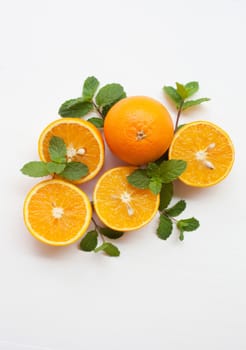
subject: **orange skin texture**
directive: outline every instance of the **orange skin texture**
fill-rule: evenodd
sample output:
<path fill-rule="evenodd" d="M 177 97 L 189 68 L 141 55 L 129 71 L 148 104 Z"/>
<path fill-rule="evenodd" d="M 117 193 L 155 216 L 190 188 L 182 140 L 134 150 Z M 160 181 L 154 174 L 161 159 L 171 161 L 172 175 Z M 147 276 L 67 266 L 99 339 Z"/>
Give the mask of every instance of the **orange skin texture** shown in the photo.
<path fill-rule="evenodd" d="M 121 100 L 114 105 L 109 111 L 105 119 L 104 130 L 105 139 L 112 152 L 119 158 L 129 164 L 136 165 L 142 165 L 160 158 L 168 149 L 173 138 L 174 132 L 173 122 L 166 108 L 159 102 L 149 97 L 141 96 L 133 96 Z"/>

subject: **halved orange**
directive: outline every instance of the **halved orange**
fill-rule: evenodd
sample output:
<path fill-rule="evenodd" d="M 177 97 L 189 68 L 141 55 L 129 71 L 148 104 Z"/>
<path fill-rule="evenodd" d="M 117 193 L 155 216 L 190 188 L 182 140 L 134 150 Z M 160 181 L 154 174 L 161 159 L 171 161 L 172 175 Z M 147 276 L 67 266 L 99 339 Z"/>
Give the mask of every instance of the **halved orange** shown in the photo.
<path fill-rule="evenodd" d="M 24 204 L 23 212 L 25 224 L 32 235 L 39 240 L 50 245 L 59 246 L 69 245 L 79 239 L 86 231 L 90 223 L 92 214 L 92 210 L 90 202 L 86 194 L 78 187 L 70 183 L 57 179 L 43 181 L 34 186 L 27 195 Z"/>
<path fill-rule="evenodd" d="M 103 166 L 104 160 L 104 143 L 101 135 L 98 129 L 90 122 L 77 118 L 65 118 L 56 120 L 49 124 L 43 131 L 40 136 L 38 144 L 38 149 L 41 160 L 46 161 L 50 161 L 49 148 L 49 142 L 52 136 L 57 136 L 63 139 L 67 147 L 67 157 L 68 161 L 72 161 L 81 162 L 87 165 L 89 169 L 88 175 L 78 180 L 72 182 L 79 184 L 87 181 L 95 177 Z"/>
<path fill-rule="evenodd" d="M 232 167 L 234 160 L 234 148 L 231 140 L 228 134 L 218 126 L 208 121 L 196 121 L 182 126 L 176 133 L 171 144 L 169 151 L 169 159 L 181 159 L 187 161 L 187 169 L 180 175 L 179 179 L 188 185 L 196 187 L 208 187 L 216 184 L 224 179 L 229 173 Z"/>
<path fill-rule="evenodd" d="M 129 231 L 138 229 L 150 222 L 155 215 L 158 209 L 160 200 L 159 195 L 155 195 L 148 189 L 145 190 L 136 188 L 129 184 L 126 177 L 131 174 L 136 168 L 134 167 L 118 167 L 109 170 L 101 176 L 96 185 L 93 196 L 93 201 L 95 210 L 99 218 L 106 226 L 119 231 Z"/>

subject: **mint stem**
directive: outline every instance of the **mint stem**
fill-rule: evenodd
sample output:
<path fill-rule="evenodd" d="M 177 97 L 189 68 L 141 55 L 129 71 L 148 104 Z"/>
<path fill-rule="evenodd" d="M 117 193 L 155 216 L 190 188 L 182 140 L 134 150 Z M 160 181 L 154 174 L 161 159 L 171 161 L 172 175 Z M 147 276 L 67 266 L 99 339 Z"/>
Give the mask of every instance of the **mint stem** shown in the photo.
<path fill-rule="evenodd" d="M 95 226 L 95 228 L 99 235 L 103 243 L 105 243 L 105 241 L 104 237 L 101 233 L 99 229 L 99 227 L 94 218 L 92 216 L 92 219 L 91 219 Z"/>
<path fill-rule="evenodd" d="M 177 115 L 175 126 L 175 132 L 177 130 L 179 121 L 181 115 L 182 109 L 184 102 L 184 100 L 182 100 L 180 104 L 179 109 Z"/>
<path fill-rule="evenodd" d="M 163 211 L 160 211 L 160 213 L 165 215 L 165 216 L 169 218 L 174 222 L 176 222 L 174 223 L 178 222 L 178 220 L 171 216 L 167 214 L 165 210 L 161 210 Z"/>
<path fill-rule="evenodd" d="M 95 109 L 102 119 L 103 119 L 103 116 L 98 106 L 93 102 L 93 105 Z"/>

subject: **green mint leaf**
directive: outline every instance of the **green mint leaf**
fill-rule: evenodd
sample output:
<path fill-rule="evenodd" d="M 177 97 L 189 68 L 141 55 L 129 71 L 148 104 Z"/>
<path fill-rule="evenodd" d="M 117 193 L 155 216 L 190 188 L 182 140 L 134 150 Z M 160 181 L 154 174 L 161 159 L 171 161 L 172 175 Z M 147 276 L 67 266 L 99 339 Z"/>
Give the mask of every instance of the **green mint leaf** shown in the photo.
<path fill-rule="evenodd" d="M 199 89 L 199 83 L 195 81 L 191 81 L 193 82 L 190 82 L 185 85 L 185 89 L 187 93 L 187 97 L 189 97 L 196 93 Z"/>
<path fill-rule="evenodd" d="M 61 164 L 54 162 L 48 162 L 47 164 L 47 168 L 50 174 L 59 174 L 64 171 L 64 170 L 66 166 L 66 164 Z"/>
<path fill-rule="evenodd" d="M 96 102 L 98 106 L 103 107 L 109 105 L 113 103 L 120 98 L 126 97 L 126 93 L 125 93 L 123 88 L 120 84 L 112 83 L 113 84 L 108 84 L 101 88 L 98 93 L 96 97 Z"/>
<path fill-rule="evenodd" d="M 63 172 L 60 173 L 60 177 L 61 176 L 69 180 L 78 180 L 87 175 L 89 170 L 87 166 L 84 164 L 80 162 L 71 162 L 67 163 L 65 168 Z"/>
<path fill-rule="evenodd" d="M 50 157 L 53 162 L 61 163 L 65 163 L 66 161 L 66 151 L 67 153 L 66 145 L 62 138 L 55 136 L 54 136 L 50 139 L 49 144 L 49 153 Z"/>
<path fill-rule="evenodd" d="M 175 104 L 178 109 L 183 100 L 179 93 L 178 93 L 176 89 L 170 86 L 164 86 L 163 90 Z"/>
<path fill-rule="evenodd" d="M 117 239 L 121 237 L 122 235 L 123 237 L 124 232 L 114 230 L 107 227 L 100 227 L 99 230 L 101 234 L 111 239 Z"/>
<path fill-rule="evenodd" d="M 160 201 L 159 210 L 161 211 L 165 209 L 169 204 L 172 198 L 173 194 L 173 185 L 171 181 L 170 183 L 162 184 L 162 186 L 160 194 Z"/>
<path fill-rule="evenodd" d="M 94 250 L 96 253 L 100 251 L 104 251 L 107 255 L 111 256 L 116 257 L 120 255 L 120 251 L 119 250 L 116 246 L 111 243 L 107 242 L 104 242 L 103 244 Z"/>
<path fill-rule="evenodd" d="M 79 247 L 79 249 L 85 251 L 89 252 L 94 250 L 96 248 L 98 241 L 98 234 L 96 230 L 91 230 L 93 231 L 89 231 L 86 235 L 81 241 Z"/>
<path fill-rule="evenodd" d="M 84 101 L 90 101 L 94 98 L 93 97 L 97 90 L 99 85 L 99 81 L 93 76 L 89 76 L 85 81 L 83 86 L 82 97 Z"/>
<path fill-rule="evenodd" d="M 159 238 L 165 240 L 170 236 L 172 232 L 173 226 L 171 219 L 166 216 L 162 214 L 161 216 L 160 214 L 159 225 L 157 230 L 157 234 Z"/>
<path fill-rule="evenodd" d="M 193 231 L 197 229 L 200 225 L 198 220 L 193 217 L 191 218 L 179 220 L 177 223 L 177 226 L 179 230 L 184 232 L 185 231 Z"/>
<path fill-rule="evenodd" d="M 93 118 L 89 118 L 87 121 L 91 122 L 92 124 L 98 128 L 103 128 L 104 124 L 104 120 L 102 118 L 92 117 Z"/>
<path fill-rule="evenodd" d="M 151 178 L 149 185 L 149 189 L 152 190 L 150 191 L 156 195 L 160 193 L 162 187 L 162 183 L 161 179 L 156 177 L 157 178 Z"/>
<path fill-rule="evenodd" d="M 127 181 L 132 185 L 135 187 L 142 189 L 146 189 L 149 187 L 150 179 L 147 175 L 147 173 L 146 169 L 136 169 L 138 170 L 134 170 L 128 177 L 127 175 Z"/>
<path fill-rule="evenodd" d="M 166 160 L 168 161 L 163 161 L 160 166 L 161 178 L 162 182 L 165 183 L 169 183 L 173 181 L 179 177 L 184 171 L 186 168 L 187 164 L 185 161 L 181 160 Z"/>
<path fill-rule="evenodd" d="M 102 107 L 101 112 L 103 117 L 105 118 L 108 112 L 114 104 L 115 104 L 122 99 L 126 97 L 126 93 L 124 92 L 123 91 L 122 95 L 121 95 L 111 103 Z"/>
<path fill-rule="evenodd" d="M 92 102 L 84 101 L 84 99 L 82 98 L 78 98 L 76 99 L 72 99 L 67 101 L 62 104 L 58 112 L 61 117 L 72 117 L 76 118 L 78 117 L 82 117 L 89 113 L 93 108 L 94 107 Z"/>
<path fill-rule="evenodd" d="M 202 103 L 211 100 L 208 98 L 202 98 L 195 100 L 191 100 L 184 102 L 183 107 L 182 105 L 182 109 L 183 111 L 191 107 L 198 105 Z"/>
<path fill-rule="evenodd" d="M 179 215 L 185 210 L 186 206 L 186 202 L 183 200 L 178 201 L 174 206 L 173 206 L 165 210 L 165 213 L 172 217 L 175 217 Z"/>
<path fill-rule="evenodd" d="M 187 92 L 185 87 L 184 85 L 177 82 L 176 83 L 177 91 L 180 96 L 181 96 L 183 100 L 187 98 L 188 96 L 188 92 Z"/>
<path fill-rule="evenodd" d="M 32 161 L 27 163 L 22 167 L 21 172 L 25 175 L 27 175 L 33 177 L 41 177 L 49 175 L 49 172 L 47 168 L 47 164 L 45 162 L 39 161 Z"/>
<path fill-rule="evenodd" d="M 160 168 L 156 163 L 150 162 L 149 164 L 148 162 L 147 169 L 147 176 L 150 177 L 159 177 L 160 175 Z"/>

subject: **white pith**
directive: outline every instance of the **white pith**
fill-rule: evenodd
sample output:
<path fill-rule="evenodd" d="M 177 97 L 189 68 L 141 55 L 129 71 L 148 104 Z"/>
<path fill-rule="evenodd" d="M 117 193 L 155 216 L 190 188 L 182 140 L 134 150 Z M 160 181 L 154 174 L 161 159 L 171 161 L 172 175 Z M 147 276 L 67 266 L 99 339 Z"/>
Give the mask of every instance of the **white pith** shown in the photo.
<path fill-rule="evenodd" d="M 52 209 L 52 214 L 54 218 L 59 219 L 63 216 L 64 212 L 64 209 L 61 207 L 55 207 L 53 208 Z"/>

